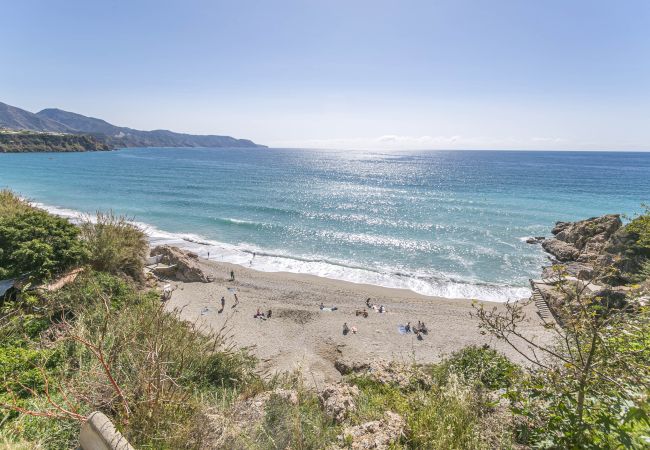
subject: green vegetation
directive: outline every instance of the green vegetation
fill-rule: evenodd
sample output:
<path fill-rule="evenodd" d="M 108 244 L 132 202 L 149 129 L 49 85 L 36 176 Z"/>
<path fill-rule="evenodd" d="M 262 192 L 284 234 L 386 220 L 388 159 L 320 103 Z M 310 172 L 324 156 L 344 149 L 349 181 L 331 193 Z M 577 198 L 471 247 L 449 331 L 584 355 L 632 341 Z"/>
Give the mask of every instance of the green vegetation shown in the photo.
<path fill-rule="evenodd" d="M 145 258 L 148 254 L 148 242 L 143 232 L 123 217 L 115 216 L 112 212 L 106 213 L 98 212 L 94 220 L 86 219 L 81 225 L 81 235 L 89 250 L 89 263 L 95 270 L 120 275 L 125 275 L 133 279 L 139 280 L 142 276 Z"/>
<path fill-rule="evenodd" d="M 0 192 L 0 265 L 3 276 L 31 275 L 33 285 L 77 267 L 85 268 L 75 281 L 54 292 L 27 289 L 0 304 L 0 448 L 66 449 L 76 447 L 80 423 L 90 411 L 102 410 L 137 448 L 173 449 L 192 448 L 297 449 L 350 448 L 354 438 L 350 430 L 374 423 L 374 429 L 386 427 L 386 411 L 398 414 L 403 424 L 390 446 L 395 449 L 647 448 L 650 443 L 650 308 L 640 303 L 613 302 L 603 296 L 591 297 L 574 285 L 565 286 L 564 327 L 551 325 L 558 339 L 549 345 L 527 343 L 519 326 L 524 319 L 521 304 L 509 304 L 500 311 L 477 310 L 484 331 L 529 355 L 529 364 L 519 367 L 490 347 L 467 347 L 430 366 L 402 366 L 402 377 L 389 382 L 370 371 L 346 376 L 347 389 L 359 391 L 342 422 L 337 422 L 318 393 L 304 385 L 301 373 L 262 379 L 256 372 L 256 362 L 246 351 L 233 348 L 218 334 L 204 333 L 161 306 L 157 290 L 143 287 L 142 270 L 147 245 L 143 233 L 124 219 L 107 213 L 77 226 L 38 210 L 5 191 Z M 627 225 L 639 246 L 645 246 L 647 215 Z M 646 295 L 643 286 L 629 295 Z"/>
<path fill-rule="evenodd" d="M 70 152 L 108 150 L 112 149 L 106 143 L 93 136 L 87 135 L 39 132 L 23 130 L 19 131 L 0 129 L 0 153 L 51 152 Z"/>
<path fill-rule="evenodd" d="M 2 192 L 2 200 L 10 199 L 0 210 L 0 278 L 27 276 L 33 279 L 47 279 L 72 267 L 81 263 L 87 254 L 84 243 L 78 239 L 79 229 L 64 219 L 53 216 L 41 210 L 31 208 L 27 209 L 21 206 L 12 212 L 11 205 L 16 203 L 16 199 L 11 200 L 10 194 Z"/>

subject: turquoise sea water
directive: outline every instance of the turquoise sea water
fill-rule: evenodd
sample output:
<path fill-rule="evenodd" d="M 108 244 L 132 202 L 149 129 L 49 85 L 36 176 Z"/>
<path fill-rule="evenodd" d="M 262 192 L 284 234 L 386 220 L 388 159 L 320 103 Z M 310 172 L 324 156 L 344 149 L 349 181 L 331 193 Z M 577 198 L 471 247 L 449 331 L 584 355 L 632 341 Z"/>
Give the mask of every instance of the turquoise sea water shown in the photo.
<path fill-rule="evenodd" d="M 153 241 L 180 244 L 210 258 L 238 263 L 261 270 L 303 272 L 352 281 L 407 288 L 428 295 L 496 300 L 522 297 L 528 293 L 527 279 L 537 277 L 546 257 L 539 246 L 524 243 L 525 237 L 548 234 L 556 220 L 574 220 L 607 213 L 635 214 L 642 203 L 650 201 L 650 153 L 594 152 L 510 152 L 488 151 L 371 152 L 270 149 L 158 149 L 152 148 L 88 153 L 0 154 L 0 187 L 8 187 L 65 215 L 111 209 L 145 224 Z"/>

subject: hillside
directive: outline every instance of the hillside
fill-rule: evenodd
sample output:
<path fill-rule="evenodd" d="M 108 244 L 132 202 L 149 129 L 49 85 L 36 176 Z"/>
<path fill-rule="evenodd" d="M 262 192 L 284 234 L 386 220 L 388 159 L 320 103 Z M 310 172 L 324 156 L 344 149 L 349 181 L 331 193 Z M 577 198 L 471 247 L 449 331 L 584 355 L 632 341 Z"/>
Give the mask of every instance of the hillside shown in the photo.
<path fill-rule="evenodd" d="M 101 151 L 110 150 L 111 148 L 108 144 L 92 136 L 86 135 L 55 133 L 24 131 L 0 130 L 0 153 L 46 152 L 68 152 L 91 151 Z"/>
<path fill-rule="evenodd" d="M 239 139 L 228 136 L 212 135 L 194 135 L 162 130 L 145 131 L 113 125 L 103 120 L 53 108 L 45 109 L 35 114 L 0 102 L 0 127 L 16 130 L 27 130 L 34 131 L 92 135 L 99 141 L 111 147 L 264 147 L 246 139 Z"/>

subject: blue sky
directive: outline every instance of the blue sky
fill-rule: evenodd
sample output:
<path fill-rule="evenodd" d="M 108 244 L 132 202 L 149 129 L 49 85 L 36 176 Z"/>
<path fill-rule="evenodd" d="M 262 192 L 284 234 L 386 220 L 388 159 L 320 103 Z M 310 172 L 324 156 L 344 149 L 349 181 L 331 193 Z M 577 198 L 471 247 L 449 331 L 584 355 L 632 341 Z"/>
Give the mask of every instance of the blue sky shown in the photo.
<path fill-rule="evenodd" d="M 356 148 L 650 149 L 650 1 L 553 1 L 513 0 L 385 1 L 381 0 L 267 1 L 138 1 L 61 1 L 1 0 L 0 5 L 0 40 L 3 44 L 0 75 L 0 100 L 32 111 L 56 107 L 106 119 L 113 123 L 142 129 L 165 128 L 183 132 L 229 134 L 274 146 Z"/>

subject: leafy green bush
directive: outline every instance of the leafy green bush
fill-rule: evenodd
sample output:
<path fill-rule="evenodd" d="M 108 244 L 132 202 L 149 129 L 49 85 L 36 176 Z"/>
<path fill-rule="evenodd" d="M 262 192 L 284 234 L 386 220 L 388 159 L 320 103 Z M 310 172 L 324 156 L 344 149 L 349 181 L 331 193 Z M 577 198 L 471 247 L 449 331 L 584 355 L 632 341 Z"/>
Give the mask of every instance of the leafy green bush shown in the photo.
<path fill-rule="evenodd" d="M 434 369 L 435 374 L 438 379 L 446 379 L 450 374 L 454 374 L 471 383 L 477 383 L 489 389 L 495 390 L 511 386 L 513 382 L 521 373 L 521 369 L 502 354 L 486 345 L 480 346 L 471 345 L 453 353 Z"/>
<path fill-rule="evenodd" d="M 95 270 L 116 274 L 124 274 L 136 280 L 141 280 L 145 260 L 148 255 L 148 241 L 143 231 L 122 216 L 115 216 L 112 212 L 104 213 L 98 212 L 94 221 L 86 218 L 80 226 L 82 239 L 86 242 L 89 249 L 89 262 Z"/>
<path fill-rule="evenodd" d="M 79 229 L 65 219 L 53 216 L 44 211 L 36 209 L 31 209 L 26 211 L 21 211 L 13 215 L 0 217 L 0 277 L 13 277 L 27 275 L 34 279 L 47 279 L 72 267 L 81 263 L 87 255 L 86 246 L 78 239 Z"/>

